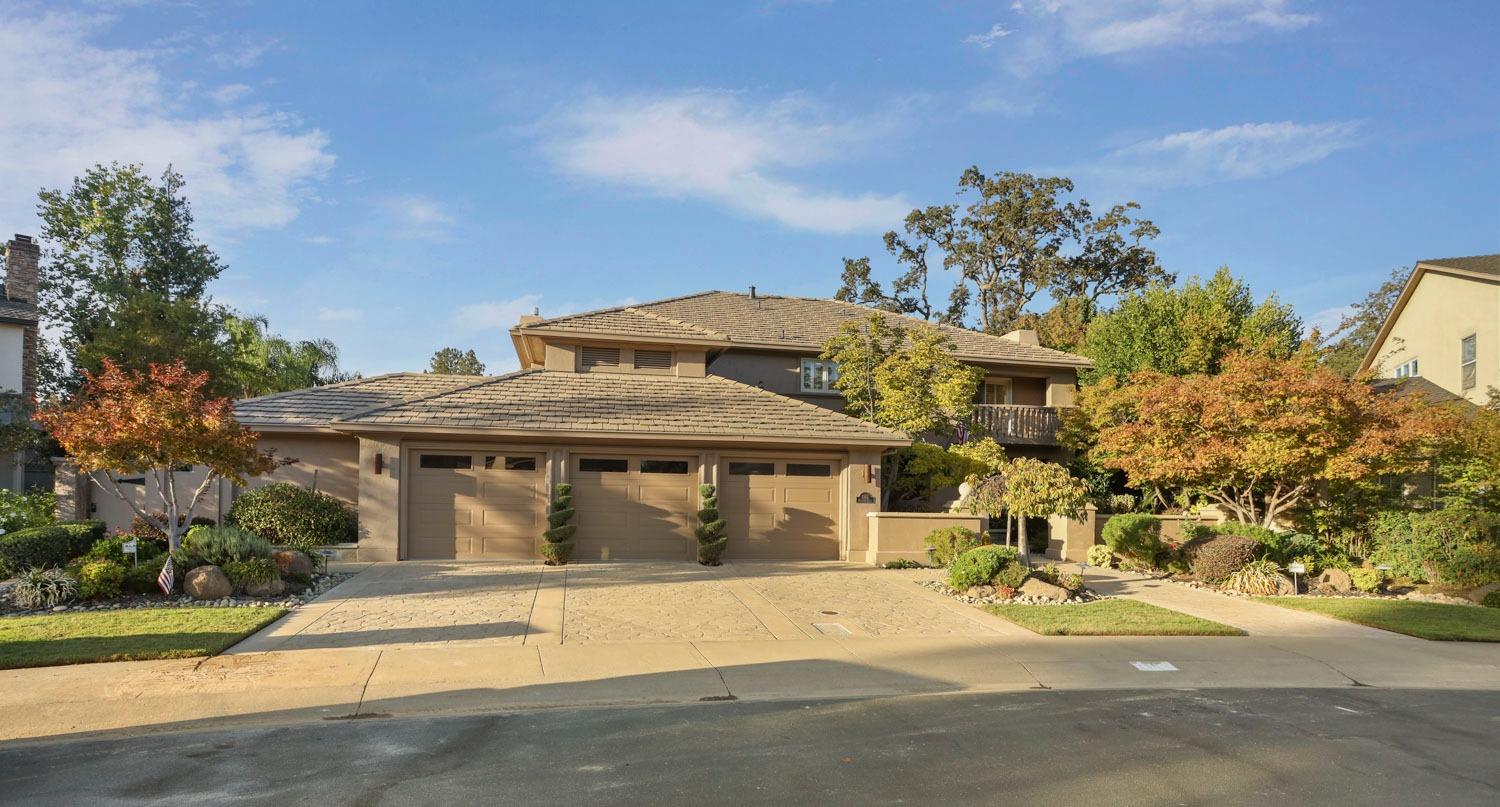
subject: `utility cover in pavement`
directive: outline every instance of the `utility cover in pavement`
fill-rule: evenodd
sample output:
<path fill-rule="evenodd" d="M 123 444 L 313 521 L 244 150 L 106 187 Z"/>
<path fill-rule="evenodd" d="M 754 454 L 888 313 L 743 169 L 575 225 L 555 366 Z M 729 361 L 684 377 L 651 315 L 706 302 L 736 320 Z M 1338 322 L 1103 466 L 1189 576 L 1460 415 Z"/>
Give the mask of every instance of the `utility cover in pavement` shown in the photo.
<path fill-rule="evenodd" d="M 1161 672 L 1178 671 L 1178 668 L 1170 662 L 1163 661 L 1159 662 L 1152 662 L 1134 661 L 1130 663 L 1140 671 L 1153 672 Z"/>
<path fill-rule="evenodd" d="M 839 623 L 813 623 L 813 627 L 821 633 L 827 635 L 852 635 L 850 631 Z"/>

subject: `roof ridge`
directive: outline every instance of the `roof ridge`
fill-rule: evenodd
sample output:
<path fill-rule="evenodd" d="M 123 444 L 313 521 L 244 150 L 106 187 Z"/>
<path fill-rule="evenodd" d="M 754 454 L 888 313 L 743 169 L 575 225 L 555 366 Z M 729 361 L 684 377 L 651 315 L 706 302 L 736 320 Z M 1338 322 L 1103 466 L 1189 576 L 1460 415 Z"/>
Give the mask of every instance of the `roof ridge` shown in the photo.
<path fill-rule="evenodd" d="M 316 390 L 342 388 L 372 382 L 383 379 L 401 376 L 424 375 L 423 373 L 416 373 L 412 371 L 397 371 L 368 377 L 349 379 L 328 384 L 304 387 L 236 400 L 234 404 L 253 403 L 276 399 L 287 396 Z"/>
<path fill-rule="evenodd" d="M 643 316 L 701 332 L 710 337 L 732 341 L 729 335 L 697 324 L 674 318 L 632 306 L 623 309 Z"/>
<path fill-rule="evenodd" d="M 941 331 L 964 333 L 992 339 L 1004 339 L 1004 336 L 939 321 L 924 320 L 911 315 L 868 306 L 835 298 L 805 298 L 809 299 L 822 299 L 874 313 L 878 313 L 911 321 L 917 324 L 932 326 Z M 1087 357 L 1061 350 L 1040 345 L 1027 345 L 1016 342 L 1012 344 L 1025 348 L 1034 348 L 1068 357 L 1087 360 Z"/>
<path fill-rule="evenodd" d="M 643 306 L 671 302 L 709 294 L 716 293 L 714 289 L 645 302 L 634 302 L 603 308 L 566 314 L 519 326 L 520 329 L 543 327 L 554 323 L 586 316 L 629 310 Z"/>
<path fill-rule="evenodd" d="M 349 418 L 366 415 L 385 409 L 413 404 L 430 399 L 461 392 L 511 378 L 543 371 L 539 369 L 523 369 L 504 374 L 492 376 L 466 376 L 480 379 L 472 383 L 459 385 L 450 389 L 427 393 L 362 409 L 350 411 L 330 419 L 331 423 L 343 421 Z"/>

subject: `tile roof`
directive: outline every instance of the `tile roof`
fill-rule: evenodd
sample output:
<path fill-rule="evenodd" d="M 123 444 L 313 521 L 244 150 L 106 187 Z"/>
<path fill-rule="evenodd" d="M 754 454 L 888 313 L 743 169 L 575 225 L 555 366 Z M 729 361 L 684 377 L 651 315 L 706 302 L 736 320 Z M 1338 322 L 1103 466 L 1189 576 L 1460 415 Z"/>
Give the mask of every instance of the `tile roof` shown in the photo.
<path fill-rule="evenodd" d="M 1376 392 L 1393 394 L 1399 397 L 1416 397 L 1429 404 L 1439 404 L 1467 400 L 1423 377 L 1414 376 L 1403 378 L 1384 378 L 1371 380 L 1371 385 Z"/>
<path fill-rule="evenodd" d="M 1438 268 L 1447 268 L 1462 271 L 1468 271 L 1500 276 L 1500 254 L 1435 259 L 1418 261 L 1419 264 Z"/>
<path fill-rule="evenodd" d="M 36 306 L 32 303 L 20 300 L 13 300 L 6 298 L 0 298 L 0 321 L 22 321 L 30 323 L 38 322 L 38 311 Z"/>
<path fill-rule="evenodd" d="M 711 291 L 687 296 L 567 316 L 519 326 L 519 330 L 552 329 L 574 332 L 677 338 L 689 336 L 723 341 L 802 350 L 820 350 L 842 323 L 878 313 L 905 327 L 924 322 L 922 320 L 831 299 L 758 295 L 718 291 Z M 951 326 L 938 326 L 953 339 L 958 357 L 968 360 L 1073 366 L 1086 366 L 1091 363 L 1081 356 L 1034 345 L 1025 345 L 1002 337 Z"/>
<path fill-rule="evenodd" d="M 817 440 L 905 443 L 907 436 L 822 407 L 717 376 L 699 378 L 611 373 L 582 373 L 529 370 L 479 381 L 463 388 L 347 415 L 332 425 L 451 427 L 524 431 Z"/>
<path fill-rule="evenodd" d="M 459 376 L 409 372 L 384 375 L 241 400 L 236 403 L 236 418 L 249 425 L 325 425 L 335 418 L 352 413 L 458 388 L 483 380 L 484 376 Z"/>

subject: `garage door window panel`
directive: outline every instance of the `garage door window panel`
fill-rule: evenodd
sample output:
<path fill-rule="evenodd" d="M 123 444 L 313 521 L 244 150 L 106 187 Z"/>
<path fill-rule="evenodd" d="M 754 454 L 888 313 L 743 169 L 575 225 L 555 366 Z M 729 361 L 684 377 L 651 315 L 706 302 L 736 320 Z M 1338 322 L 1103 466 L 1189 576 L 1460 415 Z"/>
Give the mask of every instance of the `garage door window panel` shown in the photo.
<path fill-rule="evenodd" d="M 774 463 L 768 462 L 730 462 L 728 469 L 730 475 L 737 476 L 769 476 L 774 475 L 775 471 Z"/>
<path fill-rule="evenodd" d="M 485 470 L 526 471 L 537 471 L 537 459 L 533 457 L 525 457 L 511 456 L 499 457 L 492 455 L 486 455 L 484 462 Z"/>
<path fill-rule="evenodd" d="M 472 455 L 421 454 L 419 462 L 422 469 L 440 469 L 463 470 L 472 468 Z"/>
<path fill-rule="evenodd" d="M 832 467 L 827 464 L 788 463 L 786 467 L 786 474 L 789 476 L 812 477 L 830 477 L 832 474 Z"/>
<path fill-rule="evenodd" d="M 579 472 L 602 473 L 628 473 L 628 459 L 622 458 L 579 458 L 578 468 Z"/>
<path fill-rule="evenodd" d="M 690 473 L 690 463 L 686 460 L 641 459 L 640 464 L 640 472 L 647 474 L 659 474 L 682 475 Z"/>

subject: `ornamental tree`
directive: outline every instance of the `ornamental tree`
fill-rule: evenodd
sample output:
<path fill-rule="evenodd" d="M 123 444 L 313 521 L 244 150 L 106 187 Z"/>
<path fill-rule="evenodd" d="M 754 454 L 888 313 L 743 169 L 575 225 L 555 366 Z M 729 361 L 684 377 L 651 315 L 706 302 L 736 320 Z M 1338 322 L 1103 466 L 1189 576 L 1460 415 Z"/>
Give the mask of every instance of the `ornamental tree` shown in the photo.
<path fill-rule="evenodd" d="M 1064 466 L 1032 458 L 1018 457 L 1004 464 L 998 473 L 986 479 L 974 478 L 975 490 L 966 503 L 970 512 L 991 516 L 1006 514 L 1016 517 L 1018 522 L 1018 549 L 1023 559 L 1029 557 L 1026 524 L 1028 518 L 1063 516 L 1076 519 L 1089 501 L 1088 488 L 1082 481 L 1073 477 Z"/>
<path fill-rule="evenodd" d="M 257 449 L 256 434 L 235 420 L 230 399 L 207 395 L 208 373 L 189 371 L 183 362 L 150 365 L 146 371 L 123 369 L 107 358 L 98 374 L 86 374 L 82 390 L 67 403 L 51 402 L 39 408 L 36 417 L 95 484 L 126 502 L 138 517 L 165 533 L 171 550 L 179 547 L 184 522 L 216 481 L 224 478 L 243 485 L 248 477 L 267 473 L 280 464 L 272 452 Z M 121 490 L 119 476 L 148 475 L 153 479 L 164 517 L 136 504 Z M 208 470 L 203 480 L 192 490 L 179 490 L 179 468 L 200 466 Z"/>
<path fill-rule="evenodd" d="M 1067 430 L 1072 438 L 1092 437 L 1091 458 L 1099 464 L 1124 471 L 1131 486 L 1176 489 L 1196 493 L 1224 507 L 1242 522 L 1271 527 L 1282 514 L 1313 496 L 1321 485 L 1415 472 L 1427 465 L 1432 441 L 1442 432 L 1445 416 L 1414 398 L 1380 394 L 1365 383 L 1349 380 L 1315 364 L 1306 350 L 1288 361 L 1259 355 L 1231 354 L 1218 375 L 1169 376 L 1153 370 L 1138 371 L 1125 384 L 1109 379 L 1082 391 L 1079 410 Z"/>

